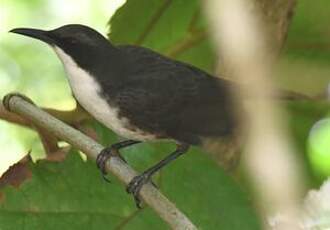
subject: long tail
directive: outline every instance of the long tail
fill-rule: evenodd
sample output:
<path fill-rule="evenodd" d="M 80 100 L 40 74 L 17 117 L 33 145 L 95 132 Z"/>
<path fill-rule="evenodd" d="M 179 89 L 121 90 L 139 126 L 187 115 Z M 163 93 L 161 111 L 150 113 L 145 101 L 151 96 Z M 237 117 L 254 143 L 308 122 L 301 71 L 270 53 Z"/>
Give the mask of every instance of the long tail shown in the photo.
<path fill-rule="evenodd" d="M 237 167 L 239 163 L 241 155 L 242 143 L 242 138 L 238 138 L 237 134 L 232 136 L 215 138 L 204 138 L 202 142 L 202 148 L 221 166 L 227 171 L 231 171 Z M 318 101 L 326 99 L 326 95 L 310 96 L 304 94 L 291 91 L 287 90 L 279 90 L 277 95 L 272 96 L 275 99 L 293 101 L 300 101 L 304 100 L 311 101 Z"/>

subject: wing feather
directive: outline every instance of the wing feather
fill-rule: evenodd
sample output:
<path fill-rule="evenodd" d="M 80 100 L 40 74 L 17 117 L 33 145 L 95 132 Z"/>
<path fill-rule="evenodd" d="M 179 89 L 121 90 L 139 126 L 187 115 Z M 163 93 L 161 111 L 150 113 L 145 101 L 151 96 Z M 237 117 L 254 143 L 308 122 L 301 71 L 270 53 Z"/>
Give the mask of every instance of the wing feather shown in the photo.
<path fill-rule="evenodd" d="M 124 83 L 116 91 L 115 98 L 115 102 L 120 109 L 120 115 L 128 118 L 131 122 L 139 128 L 163 137 L 167 137 L 194 144 L 199 142 L 200 138 L 209 136 L 214 137 L 226 135 L 230 133 L 233 125 L 233 119 L 228 90 L 229 83 L 223 79 L 223 81 L 209 75 L 203 71 L 187 64 L 169 59 L 145 48 L 126 46 L 125 52 L 134 54 L 131 61 L 134 68 L 130 71 L 130 75 Z"/>

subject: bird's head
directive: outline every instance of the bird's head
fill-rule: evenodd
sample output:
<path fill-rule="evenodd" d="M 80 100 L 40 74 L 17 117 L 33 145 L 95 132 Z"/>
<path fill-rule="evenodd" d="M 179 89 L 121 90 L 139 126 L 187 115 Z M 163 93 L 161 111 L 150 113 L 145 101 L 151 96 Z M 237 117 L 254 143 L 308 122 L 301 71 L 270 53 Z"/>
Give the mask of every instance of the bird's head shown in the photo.
<path fill-rule="evenodd" d="M 10 32 L 19 34 L 31 37 L 42 41 L 50 45 L 64 62 L 63 57 L 67 55 L 75 61 L 79 66 L 84 67 L 88 67 L 91 63 L 92 60 L 94 64 L 98 59 L 107 58 L 104 56 L 109 54 L 109 50 L 114 50 L 115 52 L 115 47 L 102 35 L 98 32 L 91 28 L 87 26 L 76 24 L 68 24 L 53 30 L 44 30 L 28 28 L 20 28 L 12 29 Z"/>

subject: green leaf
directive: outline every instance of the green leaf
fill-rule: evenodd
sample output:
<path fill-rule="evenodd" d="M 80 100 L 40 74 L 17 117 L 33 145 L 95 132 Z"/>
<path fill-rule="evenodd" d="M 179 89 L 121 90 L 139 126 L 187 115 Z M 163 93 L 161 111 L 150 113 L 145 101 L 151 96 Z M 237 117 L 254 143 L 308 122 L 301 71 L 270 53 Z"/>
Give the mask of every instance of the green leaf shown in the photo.
<path fill-rule="evenodd" d="M 186 213 L 193 223 L 197 225 L 199 229 L 229 229 L 233 230 L 238 229 L 259 229 L 259 223 L 255 211 L 252 207 L 247 194 L 243 191 L 240 186 L 203 152 L 198 148 L 191 148 L 187 154 L 165 167 L 159 174 L 154 176 L 154 181 L 162 192 L 176 204 L 179 209 Z M 131 166 L 141 172 L 152 165 L 158 162 L 168 154 L 173 151 L 175 147 L 175 143 L 143 143 L 121 150 L 122 154 Z M 92 125 L 102 134 L 101 143 L 105 145 L 109 145 L 118 141 L 113 133 L 97 122 Z M 148 222 L 155 222 L 149 214 L 143 213 L 127 223 L 130 229 L 145 229 L 136 227 L 141 224 L 145 221 Z"/>
<path fill-rule="evenodd" d="M 330 20 L 330 13 L 329 15 L 330 5 L 328 0 L 320 0 L 316 4 L 308 0 L 298 0 L 293 19 L 291 24 L 280 67 L 280 71 L 277 75 L 281 85 L 286 88 L 309 95 L 325 95 L 325 93 L 330 81 L 330 73 L 329 62 L 330 58 L 329 47 L 330 36 L 327 22 Z M 329 111 L 329 103 L 323 102 L 313 101 L 309 102 L 290 103 L 289 107 L 290 115 L 289 120 L 295 143 L 302 161 L 305 172 L 305 176 L 304 181 L 311 187 L 319 187 L 323 182 L 323 178 L 319 178 L 320 168 L 313 168 L 313 162 L 309 156 L 308 147 L 311 141 L 310 130 L 316 122 L 326 116 Z M 330 163 L 323 159 L 325 164 Z"/>
<path fill-rule="evenodd" d="M 26 182 L 18 189 L 7 187 L 2 190 L 3 197 L 0 203 L 0 229 L 17 229 L 25 227 L 27 229 L 99 229 L 168 229 L 167 225 L 148 207 L 141 210 L 136 209 L 133 199 L 126 193 L 123 185 L 110 175 L 111 184 L 106 183 L 102 180 L 94 162 L 83 162 L 77 154 L 71 153 L 65 161 L 60 163 L 41 162 L 37 164 L 31 164 L 32 178 Z M 245 193 L 240 186 L 205 154 L 200 149 L 192 148 L 188 153 L 162 170 L 154 179 L 160 190 L 176 204 L 178 208 L 186 214 L 199 229 L 244 230 L 260 229 L 258 218 L 252 205 L 249 200 L 249 194 Z M 139 44 L 159 51 L 167 55 L 193 64 L 208 71 L 212 69 L 214 58 L 211 45 L 206 36 L 205 29 L 205 23 L 200 12 L 199 0 L 128 0 L 126 4 L 120 8 L 111 20 L 111 40 L 118 44 Z M 131 166 L 141 172 L 162 159 L 175 148 L 175 144 L 161 143 L 143 143 L 124 150 L 122 154 Z M 94 124 L 94 128 L 98 131 L 103 144 L 108 145 L 119 140 L 115 135 L 100 124 Z"/>
<path fill-rule="evenodd" d="M 289 54 L 294 57 L 304 57 L 309 60 L 315 62 L 315 61 L 322 62 L 328 64 L 330 59 L 329 48 L 329 42 L 330 36 L 328 32 L 328 25 L 327 23 L 330 19 L 330 6 L 329 1 L 325 0 L 319 0 L 317 4 L 315 4 L 311 1 L 306 0 L 302 0 L 297 2 L 297 6 L 291 27 L 290 28 L 288 39 L 287 46 L 289 50 Z M 317 17 L 315 13 L 315 12 L 317 12 Z"/>
<path fill-rule="evenodd" d="M 251 205 L 248 200 L 248 196 L 241 189 L 232 179 L 232 178 L 221 170 L 217 165 L 198 149 L 194 148 L 186 155 L 181 159 L 178 160 L 163 171 L 162 178 L 162 187 L 165 193 L 170 199 L 176 203 L 179 208 L 185 212 L 200 229 L 259 229 L 256 215 Z"/>
<path fill-rule="evenodd" d="M 7 187 L 1 190 L 2 196 L 0 203 L 0 229 L 4 230 L 11 229 L 107 229 L 115 228 L 130 219 L 132 214 L 146 212 L 137 210 L 130 196 L 124 191 L 123 186 L 113 179 L 111 184 L 107 183 L 102 179 L 98 170 L 97 170 L 94 162 L 83 162 L 77 153 L 72 152 L 64 162 L 60 163 L 40 162 L 37 164 L 30 164 L 33 177 L 19 188 Z M 143 228 L 147 229 L 156 225 L 165 226 L 157 216 L 151 212 L 148 217 L 155 221 L 150 223 L 145 222 Z"/>
<path fill-rule="evenodd" d="M 72 152 L 63 163 L 54 163 L 43 161 L 36 164 L 31 164 L 32 178 L 26 182 L 22 184 L 20 188 L 6 187 L 1 190 L 2 196 L 0 203 L 0 229 L 48 229 L 116 229 L 119 225 L 124 229 L 167 229 L 165 223 L 149 208 L 137 210 L 132 198 L 125 192 L 124 186 L 110 175 L 111 183 L 103 181 L 94 163 L 89 161 L 83 162 L 77 153 Z M 209 159 L 195 148 L 185 156 L 163 170 L 155 179 L 160 188 L 169 198 L 175 202 L 179 209 L 184 211 L 200 229 L 258 229 L 258 224 L 254 212 L 249 203 L 246 196 L 234 182 L 226 175 Z M 140 167 L 153 164 L 173 149 L 173 145 L 161 144 L 145 144 L 124 150 L 124 155 L 128 161 Z"/>
<path fill-rule="evenodd" d="M 111 41 L 117 44 L 135 44 L 150 48 L 166 55 L 192 64 L 209 72 L 213 70 L 215 56 L 206 32 L 206 24 L 201 11 L 200 1 L 194 0 L 128 0 L 126 4 L 122 6 L 110 20 L 111 31 L 109 35 Z M 160 177 L 160 188 L 186 213 L 199 228 L 206 229 L 258 229 L 257 219 L 253 209 L 247 201 L 247 195 L 243 193 L 237 184 L 233 183 L 232 179 L 228 176 L 199 149 L 193 149 L 184 157 L 178 160 L 163 170 Z M 164 144 L 158 144 L 149 145 L 145 143 L 143 147 L 129 149 L 125 155 L 130 163 L 140 170 L 146 169 L 147 165 L 151 165 L 163 158 L 165 153 L 170 153 L 174 149 Z"/>
<path fill-rule="evenodd" d="M 167 55 L 193 64 L 205 70 L 211 70 L 214 58 L 214 53 L 206 35 L 206 25 L 201 13 L 200 2 L 195 0 L 128 0 L 126 4 L 122 6 L 110 20 L 111 29 L 110 40 L 117 44 L 136 44 L 151 48 Z"/>

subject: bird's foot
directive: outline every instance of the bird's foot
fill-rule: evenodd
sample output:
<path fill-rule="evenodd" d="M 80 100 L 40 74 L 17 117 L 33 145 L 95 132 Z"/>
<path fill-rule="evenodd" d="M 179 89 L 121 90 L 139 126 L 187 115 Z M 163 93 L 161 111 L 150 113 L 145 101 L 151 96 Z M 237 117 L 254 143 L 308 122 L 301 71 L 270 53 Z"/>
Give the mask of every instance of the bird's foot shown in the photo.
<path fill-rule="evenodd" d="M 96 164 L 99 169 L 100 169 L 101 173 L 102 176 L 105 181 L 110 182 L 110 180 L 106 177 L 106 173 L 107 174 L 105 165 L 108 159 L 109 159 L 112 157 L 118 157 L 125 162 L 127 161 L 122 157 L 117 149 L 111 146 L 112 147 L 105 148 L 99 153 L 96 159 Z"/>
<path fill-rule="evenodd" d="M 2 102 L 3 106 L 7 109 L 6 110 L 10 111 L 10 99 L 14 96 L 15 96 L 19 97 L 28 102 L 32 104 L 34 104 L 34 102 L 29 98 L 22 94 L 18 93 L 10 93 L 8 94 L 3 98 Z"/>
<path fill-rule="evenodd" d="M 135 177 L 134 177 L 127 186 L 126 190 L 127 192 L 128 193 L 133 195 L 136 205 L 139 209 L 142 208 L 141 205 L 141 200 L 139 194 L 140 191 L 143 186 L 144 185 L 149 182 L 150 182 L 156 187 L 157 187 L 151 180 L 151 174 L 147 172 L 145 172 Z"/>

